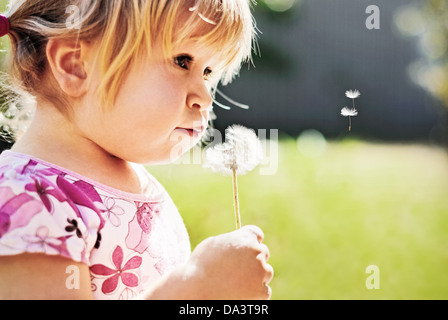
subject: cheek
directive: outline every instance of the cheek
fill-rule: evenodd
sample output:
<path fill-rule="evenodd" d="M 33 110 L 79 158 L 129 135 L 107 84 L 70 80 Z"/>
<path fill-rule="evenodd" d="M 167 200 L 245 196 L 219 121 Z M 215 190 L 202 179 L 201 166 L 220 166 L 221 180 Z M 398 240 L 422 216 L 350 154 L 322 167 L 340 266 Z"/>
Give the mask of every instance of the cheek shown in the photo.
<path fill-rule="evenodd" d="M 170 156 L 171 150 L 176 143 L 172 141 L 173 129 L 185 124 L 186 91 L 180 80 L 172 77 L 164 70 L 155 67 L 151 69 L 134 71 L 123 84 L 114 106 L 105 107 L 108 111 L 103 114 L 91 112 L 83 117 L 88 119 L 84 126 L 94 141 L 110 153 L 118 157 L 129 161 L 141 163 L 151 161 L 166 161 Z"/>
<path fill-rule="evenodd" d="M 117 103 L 114 109 L 103 116 L 101 122 L 96 131 L 98 135 L 98 141 L 111 153 L 120 158 L 139 163 L 151 161 L 165 161 L 171 157 L 173 147 L 178 145 L 176 136 L 173 136 L 173 131 L 182 124 L 183 114 L 183 104 L 179 98 L 169 90 L 164 92 L 157 88 L 154 88 L 134 95 L 127 103 Z M 148 159 L 157 155 L 157 158 Z"/>
<path fill-rule="evenodd" d="M 151 95 L 147 96 L 145 93 L 139 101 L 134 101 L 134 103 L 125 104 L 125 107 L 119 108 L 114 116 L 113 115 L 115 125 L 128 132 L 135 137 L 139 137 L 140 136 L 155 139 L 159 136 L 162 138 L 165 137 L 173 131 L 179 124 L 181 117 L 181 111 L 179 107 L 179 102 L 172 96 L 166 99 L 158 99 Z M 161 94 L 160 90 L 157 94 Z"/>
<path fill-rule="evenodd" d="M 160 72 L 154 72 L 143 78 L 137 77 L 127 83 L 122 89 L 116 103 L 115 108 L 120 117 L 132 119 L 132 124 L 136 130 L 148 129 L 148 125 L 155 127 L 160 131 L 172 129 L 171 126 L 180 124 L 175 122 L 178 121 L 185 104 L 186 97 L 183 96 L 181 85 L 176 82 L 176 79 L 172 79 Z"/>

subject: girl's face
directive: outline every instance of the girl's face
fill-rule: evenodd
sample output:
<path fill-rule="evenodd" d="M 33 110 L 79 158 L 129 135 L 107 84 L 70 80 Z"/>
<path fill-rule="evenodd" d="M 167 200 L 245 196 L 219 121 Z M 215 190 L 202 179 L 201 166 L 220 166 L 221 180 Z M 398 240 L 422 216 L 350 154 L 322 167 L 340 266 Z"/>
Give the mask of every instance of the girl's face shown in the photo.
<path fill-rule="evenodd" d="M 97 105 L 93 91 L 89 93 L 83 105 L 76 114 L 77 124 L 86 137 L 108 153 L 116 157 L 127 161 L 146 164 L 164 163 L 174 161 L 199 142 L 207 126 L 209 113 L 212 102 L 210 91 L 210 86 L 207 79 L 218 62 L 216 58 L 216 52 L 210 48 L 201 47 L 192 40 L 187 40 L 180 47 L 174 48 L 175 55 L 170 58 L 164 57 L 161 52 L 154 52 L 132 66 L 128 76 L 124 82 L 117 98 L 115 105 L 104 108 L 91 106 Z"/>

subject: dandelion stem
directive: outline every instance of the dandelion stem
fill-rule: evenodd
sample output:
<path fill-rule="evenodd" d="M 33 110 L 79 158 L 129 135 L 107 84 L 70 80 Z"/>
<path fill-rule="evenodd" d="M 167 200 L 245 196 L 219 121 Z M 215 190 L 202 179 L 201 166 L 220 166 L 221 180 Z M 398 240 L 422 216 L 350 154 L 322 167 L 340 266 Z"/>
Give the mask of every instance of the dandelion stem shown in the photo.
<path fill-rule="evenodd" d="M 237 174 L 235 167 L 233 170 L 233 181 L 234 201 L 234 207 L 236 223 L 236 227 L 237 229 L 241 229 L 241 219 L 239 209 L 238 189 Z"/>
<path fill-rule="evenodd" d="M 353 108 L 355 111 L 356 108 L 355 103 L 355 99 L 351 99 L 353 100 Z M 349 117 L 350 122 L 349 131 L 350 133 L 351 131 L 351 126 L 352 128 L 351 121 L 351 117 Z"/>

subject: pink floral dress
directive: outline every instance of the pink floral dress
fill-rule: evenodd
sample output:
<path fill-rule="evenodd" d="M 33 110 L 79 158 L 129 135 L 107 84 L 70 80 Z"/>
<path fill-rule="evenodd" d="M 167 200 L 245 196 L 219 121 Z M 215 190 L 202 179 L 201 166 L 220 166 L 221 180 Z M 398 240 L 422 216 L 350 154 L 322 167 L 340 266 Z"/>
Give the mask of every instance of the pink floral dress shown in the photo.
<path fill-rule="evenodd" d="M 95 299 L 134 299 L 164 274 L 188 259 L 191 251 L 189 239 L 184 223 L 170 197 L 163 187 L 142 166 L 136 166 L 142 181 L 146 181 L 146 193 L 141 195 L 130 194 L 105 186 L 50 163 L 22 154 L 6 151 L 0 155 L 0 256 L 8 256 L 26 253 L 41 253 L 49 255 L 57 255 L 87 264 L 90 269 L 92 290 Z"/>

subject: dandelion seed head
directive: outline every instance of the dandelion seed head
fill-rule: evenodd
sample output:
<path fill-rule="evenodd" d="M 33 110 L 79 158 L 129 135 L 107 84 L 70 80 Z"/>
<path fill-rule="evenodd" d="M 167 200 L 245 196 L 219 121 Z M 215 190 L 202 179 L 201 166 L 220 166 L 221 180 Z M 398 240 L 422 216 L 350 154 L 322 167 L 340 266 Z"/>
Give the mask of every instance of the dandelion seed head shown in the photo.
<path fill-rule="evenodd" d="M 348 98 L 353 99 L 359 98 L 361 94 L 360 94 L 359 90 L 347 90 L 349 91 L 345 91 L 347 92 L 345 93 Z"/>
<path fill-rule="evenodd" d="M 254 131 L 240 125 L 233 125 L 226 130 L 226 142 L 207 149 L 205 153 L 206 162 L 204 166 L 206 168 L 210 168 L 212 171 L 221 173 L 225 175 L 232 175 L 234 170 L 235 170 L 238 175 L 244 175 L 251 171 L 263 161 L 263 154 L 261 142 Z"/>
<path fill-rule="evenodd" d="M 354 117 L 358 115 L 358 112 L 355 108 L 351 109 L 347 108 L 349 107 L 344 107 L 341 111 L 341 115 L 345 117 Z"/>

